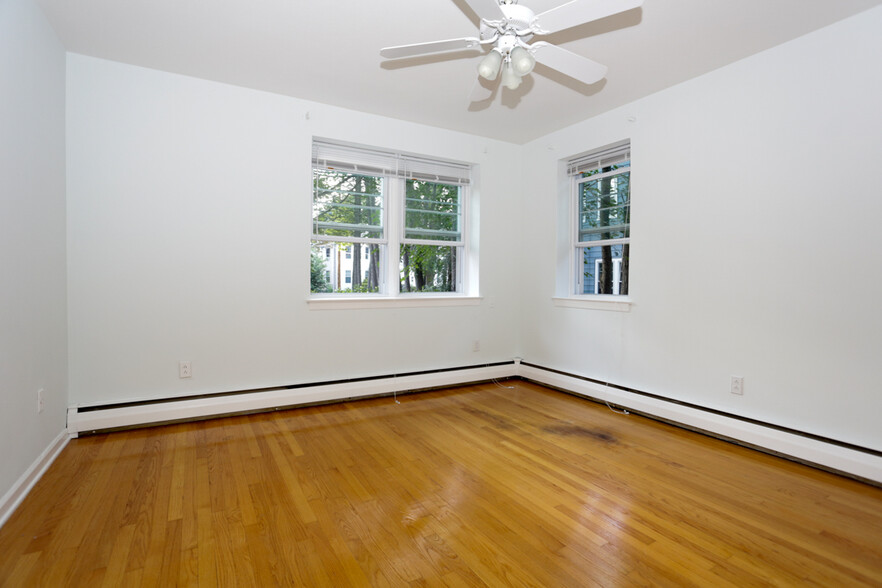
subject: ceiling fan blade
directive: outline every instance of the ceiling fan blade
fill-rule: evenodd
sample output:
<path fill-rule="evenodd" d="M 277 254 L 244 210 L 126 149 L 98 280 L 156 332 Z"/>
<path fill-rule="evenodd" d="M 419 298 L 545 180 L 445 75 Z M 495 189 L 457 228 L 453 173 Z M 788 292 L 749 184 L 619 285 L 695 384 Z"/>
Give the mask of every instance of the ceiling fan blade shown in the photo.
<path fill-rule="evenodd" d="M 479 18 L 490 20 L 499 20 L 503 15 L 498 0 L 463 0 Z"/>
<path fill-rule="evenodd" d="M 625 11 L 642 6 L 644 0 L 573 0 L 562 5 L 536 15 L 533 28 L 542 34 L 552 33 L 585 23 L 597 20 Z"/>
<path fill-rule="evenodd" d="M 552 44 L 544 42 L 537 42 L 530 47 L 537 62 L 549 67 L 586 84 L 593 84 L 604 78 L 607 72 L 607 67 L 603 65 Z"/>
<path fill-rule="evenodd" d="M 390 47 L 383 48 L 380 52 L 381 56 L 387 58 L 399 58 L 416 56 L 441 52 L 475 48 L 480 48 L 480 40 L 477 38 L 470 37 L 464 38 L 445 40 Z"/>

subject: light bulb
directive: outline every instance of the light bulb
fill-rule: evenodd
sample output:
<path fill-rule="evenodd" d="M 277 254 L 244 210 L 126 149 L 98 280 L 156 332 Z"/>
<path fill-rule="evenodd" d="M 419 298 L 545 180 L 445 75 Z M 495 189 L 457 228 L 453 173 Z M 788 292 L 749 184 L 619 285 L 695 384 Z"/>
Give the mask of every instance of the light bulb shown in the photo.
<path fill-rule="evenodd" d="M 481 61 L 478 67 L 478 74 L 489 81 L 495 80 L 498 74 L 502 60 L 502 55 L 498 52 L 492 49 Z"/>
<path fill-rule="evenodd" d="M 514 72 L 510 63 L 507 63 L 503 69 L 501 83 L 507 88 L 511 90 L 517 89 L 521 82 L 521 77 Z"/>
<path fill-rule="evenodd" d="M 515 47 L 510 54 L 511 65 L 515 73 L 521 76 L 529 74 L 532 70 L 535 64 L 535 60 L 531 54 L 527 50 L 522 47 Z"/>

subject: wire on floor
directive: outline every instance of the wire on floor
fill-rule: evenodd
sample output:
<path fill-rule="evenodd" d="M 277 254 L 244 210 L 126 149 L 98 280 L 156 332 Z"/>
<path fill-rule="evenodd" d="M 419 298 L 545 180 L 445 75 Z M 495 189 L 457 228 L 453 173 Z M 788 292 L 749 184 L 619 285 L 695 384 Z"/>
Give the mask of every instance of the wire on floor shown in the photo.
<path fill-rule="evenodd" d="M 505 389 L 513 389 L 516 387 L 512 385 L 510 386 L 502 385 L 497 378 L 492 378 L 491 381 L 499 387 Z M 490 368 L 489 364 L 485 364 L 485 367 Z"/>
<path fill-rule="evenodd" d="M 617 414 L 625 415 L 629 415 L 630 413 L 627 409 L 617 410 L 610 405 L 608 401 L 604 401 L 608 408 L 613 412 Z"/>

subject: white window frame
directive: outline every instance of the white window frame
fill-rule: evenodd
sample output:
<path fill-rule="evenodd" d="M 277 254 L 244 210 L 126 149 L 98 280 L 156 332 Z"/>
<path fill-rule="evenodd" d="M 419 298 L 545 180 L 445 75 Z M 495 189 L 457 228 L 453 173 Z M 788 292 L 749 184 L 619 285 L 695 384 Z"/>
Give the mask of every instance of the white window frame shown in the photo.
<path fill-rule="evenodd" d="M 567 198 L 569 211 L 567 223 L 568 245 L 566 276 L 567 291 L 560 294 L 552 299 L 556 306 L 562 307 L 629 312 L 632 302 L 629 277 L 629 295 L 619 295 L 621 283 L 621 258 L 614 259 L 614 290 L 614 294 L 584 294 L 584 260 L 582 250 L 587 247 L 597 247 L 630 244 L 632 237 L 583 242 L 579 240 L 579 203 L 581 184 L 621 174 L 621 169 L 582 178 L 580 172 L 605 167 L 614 163 L 631 159 L 630 141 L 621 141 L 571 158 L 563 162 L 565 172 L 569 177 Z M 598 272 L 595 272 L 595 293 Z"/>
<path fill-rule="evenodd" d="M 341 149 L 344 154 L 349 149 L 384 158 L 384 165 L 390 160 L 400 161 L 396 167 L 364 167 L 355 173 L 383 178 L 383 239 L 317 235 L 310 229 L 311 241 L 347 243 L 381 244 L 380 277 L 381 293 L 310 293 L 307 301 L 313 309 L 346 308 L 369 308 L 390 306 L 454 306 L 479 304 L 480 298 L 470 291 L 469 271 L 475 271 L 476 260 L 471 259 L 469 232 L 470 210 L 470 187 L 471 164 L 439 160 L 314 138 L 313 171 L 316 167 L 315 142 Z M 408 178 L 450 185 L 460 185 L 461 236 L 460 242 L 404 238 L 406 183 Z M 408 244 L 459 247 L 456 263 L 457 287 L 455 292 L 400 292 L 400 248 L 401 244 Z M 466 182 L 456 182 L 442 172 L 450 170 L 449 165 L 467 175 Z M 313 195 L 310 190 L 311 211 Z M 438 173 L 432 174 L 437 167 Z"/>

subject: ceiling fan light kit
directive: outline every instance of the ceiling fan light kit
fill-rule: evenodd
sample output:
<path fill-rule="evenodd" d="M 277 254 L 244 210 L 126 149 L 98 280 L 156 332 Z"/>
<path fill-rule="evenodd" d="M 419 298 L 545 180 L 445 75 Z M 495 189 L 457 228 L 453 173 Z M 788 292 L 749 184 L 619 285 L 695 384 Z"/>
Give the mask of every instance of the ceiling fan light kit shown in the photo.
<path fill-rule="evenodd" d="M 510 63 L 506 63 L 503 70 L 502 77 L 502 85 L 511 90 L 515 90 L 521 84 L 522 78 L 515 73 Z"/>
<path fill-rule="evenodd" d="M 465 0 L 471 9 L 481 17 L 479 36 L 391 47 L 381 49 L 381 56 L 392 59 L 489 46 L 490 50 L 478 65 L 478 75 L 488 81 L 495 81 L 502 69 L 501 84 L 512 91 L 519 86 L 523 77 L 531 73 L 537 62 L 585 84 L 593 84 L 605 78 L 607 67 L 567 50 L 543 41 L 529 44 L 533 36 L 553 33 L 642 6 L 643 0 L 573 0 L 537 15 L 529 7 L 518 5 L 517 0 Z"/>
<path fill-rule="evenodd" d="M 530 73 L 535 65 L 535 58 L 525 49 L 521 47 L 515 47 L 510 54 L 510 62 L 514 73 L 520 76 L 524 76 Z"/>
<path fill-rule="evenodd" d="M 483 58 L 478 67 L 478 72 L 480 76 L 489 81 L 495 80 L 499 72 L 503 59 L 502 54 L 494 48 Z"/>

